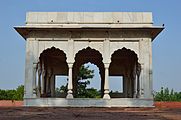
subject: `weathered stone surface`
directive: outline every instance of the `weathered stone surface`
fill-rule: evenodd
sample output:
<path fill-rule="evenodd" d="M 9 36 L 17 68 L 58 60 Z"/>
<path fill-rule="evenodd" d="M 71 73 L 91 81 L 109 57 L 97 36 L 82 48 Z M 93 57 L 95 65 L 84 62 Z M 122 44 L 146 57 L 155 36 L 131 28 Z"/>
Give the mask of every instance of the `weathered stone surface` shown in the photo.
<path fill-rule="evenodd" d="M 55 24 L 60 23 L 65 24 L 69 23 L 71 24 L 75 23 L 82 24 L 89 24 L 100 23 L 98 24 L 107 23 L 125 23 L 140 24 L 150 24 L 153 22 L 152 19 L 152 13 L 150 12 L 29 12 L 28 11 L 26 20 L 27 24 Z"/>
<path fill-rule="evenodd" d="M 123 98 L 107 99 L 96 99 L 78 98 L 71 99 L 57 98 L 42 98 L 40 99 L 25 99 L 25 106 L 38 106 L 47 107 L 51 106 L 58 107 L 153 107 L 153 103 L 154 104 L 152 99 L 141 99 L 127 98 Z"/>

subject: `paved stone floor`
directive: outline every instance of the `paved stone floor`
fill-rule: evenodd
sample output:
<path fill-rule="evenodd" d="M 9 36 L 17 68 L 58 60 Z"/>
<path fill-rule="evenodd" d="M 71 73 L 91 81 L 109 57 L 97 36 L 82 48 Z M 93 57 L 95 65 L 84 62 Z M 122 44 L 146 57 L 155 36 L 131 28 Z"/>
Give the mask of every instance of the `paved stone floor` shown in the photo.
<path fill-rule="evenodd" d="M 54 120 L 181 120 L 181 108 L 132 108 L 57 108 L 51 107 L 53 108 L 48 107 L 44 108 L 36 107 L 0 107 L 0 120 L 47 120 L 45 119 Z"/>

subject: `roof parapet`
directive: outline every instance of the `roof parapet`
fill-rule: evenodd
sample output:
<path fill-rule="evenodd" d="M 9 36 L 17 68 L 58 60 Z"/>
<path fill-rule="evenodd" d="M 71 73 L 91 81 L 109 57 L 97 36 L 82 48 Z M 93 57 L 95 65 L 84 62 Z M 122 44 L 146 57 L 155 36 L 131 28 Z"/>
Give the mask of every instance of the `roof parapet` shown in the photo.
<path fill-rule="evenodd" d="M 28 12 L 26 16 L 26 22 L 27 26 L 29 24 L 153 24 L 152 17 L 152 13 L 150 12 Z"/>

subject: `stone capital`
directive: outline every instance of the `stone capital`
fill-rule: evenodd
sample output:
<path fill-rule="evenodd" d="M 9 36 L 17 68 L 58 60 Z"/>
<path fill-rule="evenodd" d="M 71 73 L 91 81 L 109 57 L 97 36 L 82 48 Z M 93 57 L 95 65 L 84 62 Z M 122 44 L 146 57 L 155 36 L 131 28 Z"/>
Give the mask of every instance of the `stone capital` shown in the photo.
<path fill-rule="evenodd" d="M 105 70 L 107 68 L 108 70 L 110 63 L 104 63 Z"/>
<path fill-rule="evenodd" d="M 73 63 L 68 63 L 68 67 L 71 68 L 73 68 Z"/>

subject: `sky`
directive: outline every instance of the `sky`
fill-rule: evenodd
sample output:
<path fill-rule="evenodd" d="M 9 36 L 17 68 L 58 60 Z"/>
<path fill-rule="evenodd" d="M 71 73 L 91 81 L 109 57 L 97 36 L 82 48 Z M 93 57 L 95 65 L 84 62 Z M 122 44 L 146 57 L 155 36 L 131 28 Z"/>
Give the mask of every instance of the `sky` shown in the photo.
<path fill-rule="evenodd" d="M 167 87 L 176 91 L 181 91 L 181 40 L 180 36 L 181 32 L 181 14 L 178 12 L 181 12 L 181 0 L 1 0 L 0 5 L 0 63 L 0 89 L 14 89 L 19 85 L 24 84 L 25 56 L 25 41 L 13 28 L 13 26 L 18 26 L 25 25 L 25 18 L 26 12 L 32 11 L 43 12 L 92 12 L 152 12 L 153 14 L 154 25 L 160 25 L 165 24 L 165 28 L 163 32 L 154 40 L 152 44 L 153 48 L 153 87 L 155 91 L 159 91 L 161 87 Z M 91 67 L 95 70 L 95 65 Z M 116 87 L 116 84 L 112 85 Z M 92 84 L 97 84 L 96 82 Z M 98 74 L 95 75 L 98 76 Z"/>

